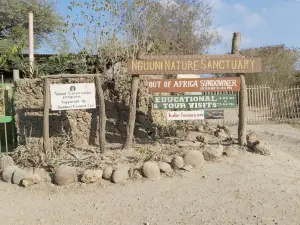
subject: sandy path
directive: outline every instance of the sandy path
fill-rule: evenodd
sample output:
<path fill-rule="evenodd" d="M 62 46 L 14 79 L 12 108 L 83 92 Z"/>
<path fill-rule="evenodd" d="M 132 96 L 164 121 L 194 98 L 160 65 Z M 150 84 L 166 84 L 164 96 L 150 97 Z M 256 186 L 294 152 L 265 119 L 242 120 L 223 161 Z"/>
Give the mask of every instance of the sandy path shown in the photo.
<path fill-rule="evenodd" d="M 266 157 L 243 152 L 236 158 L 224 158 L 221 162 L 207 163 L 202 171 L 185 172 L 182 176 L 154 181 L 147 180 L 143 181 L 129 182 L 126 186 L 106 184 L 105 189 L 98 184 L 63 188 L 54 186 L 50 187 L 36 186 L 26 188 L 21 188 L 0 182 L 0 194 L 1 198 L 0 211 L 0 224 L 15 225 L 27 224 L 34 225 L 39 224 L 48 225 L 100 225 L 104 224 L 141 225 L 148 221 L 150 225 L 194 225 L 207 224 L 211 225 L 238 224 L 252 225 L 257 224 L 278 224 L 287 225 L 300 224 L 300 164 L 299 159 L 294 157 L 299 149 L 300 136 L 298 128 L 292 131 L 283 124 L 269 127 L 250 126 L 250 129 L 260 130 L 259 135 L 265 135 L 268 140 L 273 140 L 274 151 L 271 157 Z M 277 135 L 282 135 L 281 130 L 287 138 L 278 139 Z"/>

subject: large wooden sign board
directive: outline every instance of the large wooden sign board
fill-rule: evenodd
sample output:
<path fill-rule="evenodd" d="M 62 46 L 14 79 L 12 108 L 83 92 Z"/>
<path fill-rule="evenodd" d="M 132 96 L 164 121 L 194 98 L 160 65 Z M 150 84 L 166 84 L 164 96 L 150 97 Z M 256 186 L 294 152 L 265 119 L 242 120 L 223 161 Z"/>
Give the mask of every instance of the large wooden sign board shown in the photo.
<path fill-rule="evenodd" d="M 168 93 L 173 92 L 195 92 L 228 91 L 240 91 L 240 78 L 236 77 L 224 77 L 220 78 L 200 78 L 172 79 L 152 79 L 148 81 L 149 92 L 153 93 L 154 92 L 164 92 Z"/>
<path fill-rule="evenodd" d="M 205 56 L 192 57 L 178 58 L 169 58 L 165 55 L 164 59 L 156 58 L 158 59 L 142 60 L 129 60 L 127 70 L 128 74 L 136 75 L 140 75 L 171 74 L 207 74 L 211 73 L 215 74 L 232 73 L 254 73 L 261 72 L 261 58 L 245 58 L 245 57 L 236 55 L 210 56 L 205 55 Z"/>

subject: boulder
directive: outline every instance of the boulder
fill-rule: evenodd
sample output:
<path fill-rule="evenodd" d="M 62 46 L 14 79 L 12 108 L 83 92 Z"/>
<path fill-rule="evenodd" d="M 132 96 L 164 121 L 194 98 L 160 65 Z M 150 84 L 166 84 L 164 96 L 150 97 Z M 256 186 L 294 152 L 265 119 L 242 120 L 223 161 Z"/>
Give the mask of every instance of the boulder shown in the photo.
<path fill-rule="evenodd" d="M 209 140 L 208 135 L 200 135 L 196 137 L 196 140 L 199 142 L 204 143 L 208 143 Z"/>
<path fill-rule="evenodd" d="M 225 154 L 230 157 L 233 157 L 238 155 L 239 151 L 231 146 L 228 146 L 225 150 Z"/>
<path fill-rule="evenodd" d="M 160 176 L 160 169 L 156 162 L 151 162 L 149 161 L 144 163 L 142 168 L 143 174 L 146 178 L 153 179 L 159 178 Z"/>
<path fill-rule="evenodd" d="M 21 169 L 17 166 L 7 166 L 9 167 L 5 167 L 2 173 L 2 177 L 3 181 L 7 182 L 8 183 L 13 183 L 13 173 L 14 175 L 15 171 Z"/>
<path fill-rule="evenodd" d="M 48 181 L 52 179 L 50 177 L 43 169 L 31 167 L 27 167 L 23 169 L 26 175 L 26 177 L 22 180 L 21 184 L 25 187 L 32 185 L 37 184 L 43 181 Z"/>
<path fill-rule="evenodd" d="M 259 140 L 255 133 L 251 133 L 251 134 L 246 135 L 247 146 L 251 148 L 252 148 L 257 144 L 259 143 Z"/>
<path fill-rule="evenodd" d="M 188 166 L 201 167 L 204 163 L 204 157 L 202 153 L 200 151 L 196 150 L 191 150 L 189 151 L 185 154 L 183 158 L 184 162 L 185 165 Z"/>
<path fill-rule="evenodd" d="M 215 131 L 214 134 L 215 136 L 221 138 L 221 139 L 225 139 L 228 138 L 228 134 L 222 129 L 219 129 Z"/>
<path fill-rule="evenodd" d="M 211 145 L 207 145 L 209 146 L 206 146 L 203 152 L 204 159 L 208 161 L 213 161 L 221 157 L 222 157 L 223 153 L 223 146 L 221 145 L 215 146 Z"/>
<path fill-rule="evenodd" d="M 158 165 L 161 172 L 169 174 L 170 173 L 173 171 L 169 163 L 164 162 L 160 162 L 159 165 Z"/>
<path fill-rule="evenodd" d="M 259 154 L 266 156 L 271 154 L 271 146 L 268 144 L 264 142 L 261 142 L 261 140 L 258 144 L 254 145 L 253 150 L 254 153 Z"/>
<path fill-rule="evenodd" d="M 25 171 L 19 168 L 13 173 L 12 180 L 13 184 L 21 185 L 22 180 L 26 178 L 26 174 L 27 175 Z"/>
<path fill-rule="evenodd" d="M 13 161 L 12 157 L 4 155 L 4 157 L 3 155 L 0 159 L 0 174 L 4 169 L 5 168 L 11 166 L 15 166 L 14 159 Z"/>
<path fill-rule="evenodd" d="M 202 135 L 202 133 L 201 132 L 189 131 L 186 136 L 185 139 L 187 141 L 196 141 L 197 140 L 197 136 Z"/>
<path fill-rule="evenodd" d="M 107 167 L 103 170 L 103 179 L 108 180 L 110 180 L 111 177 L 113 172 L 113 168 L 109 166 Z"/>
<path fill-rule="evenodd" d="M 59 166 L 55 171 L 54 180 L 57 185 L 63 186 L 68 185 L 74 183 L 78 181 L 78 178 L 76 170 L 74 167 L 66 166 Z"/>
<path fill-rule="evenodd" d="M 184 161 L 182 157 L 178 156 L 174 156 L 171 162 L 173 168 L 176 169 L 180 169 L 184 167 Z"/>
<path fill-rule="evenodd" d="M 103 174 L 102 170 L 98 169 L 99 170 L 87 170 L 84 172 L 82 177 L 81 180 L 84 183 L 92 183 L 96 182 L 101 179 Z"/>
<path fill-rule="evenodd" d="M 200 142 L 184 141 L 181 141 L 177 143 L 177 146 L 181 148 L 194 147 L 198 148 L 199 146 L 200 148 L 201 144 Z"/>
<path fill-rule="evenodd" d="M 112 181 L 115 183 L 121 183 L 126 182 L 129 178 L 129 168 L 126 166 L 121 166 L 119 167 L 113 172 L 112 177 Z"/>

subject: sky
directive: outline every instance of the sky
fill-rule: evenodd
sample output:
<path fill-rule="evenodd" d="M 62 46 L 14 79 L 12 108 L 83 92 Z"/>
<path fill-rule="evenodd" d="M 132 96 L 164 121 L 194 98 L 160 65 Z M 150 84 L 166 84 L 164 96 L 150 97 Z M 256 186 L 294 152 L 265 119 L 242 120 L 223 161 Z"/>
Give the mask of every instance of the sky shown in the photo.
<path fill-rule="evenodd" d="M 233 0 L 211 0 L 211 4 L 213 8 L 214 23 L 223 38 L 222 43 L 217 46 L 210 49 L 211 54 L 217 53 L 219 54 L 223 54 L 230 51 L 233 32 L 241 32 L 242 37 L 241 42 L 241 48 L 245 48 L 258 47 L 268 45 L 284 44 L 289 47 L 296 47 L 300 46 L 300 29 L 297 29 L 297 22 L 300 21 L 300 0 L 298 2 L 293 0 L 288 1 L 282 0 L 245 0 L 241 1 Z"/>
<path fill-rule="evenodd" d="M 300 21 L 300 1 L 294 0 L 229 0 L 205 0 L 211 5 L 213 9 L 212 13 L 213 17 L 213 25 L 219 32 L 223 39 L 219 45 L 210 47 L 209 54 L 224 54 L 230 51 L 233 32 L 241 32 L 242 37 L 241 44 L 241 48 L 245 48 L 258 47 L 268 45 L 284 44 L 289 47 L 293 46 L 300 47 L 300 29 L 297 29 L 297 21 Z M 56 7 L 60 14 L 66 16 L 69 11 L 67 8 L 71 0 L 58 0 Z"/>

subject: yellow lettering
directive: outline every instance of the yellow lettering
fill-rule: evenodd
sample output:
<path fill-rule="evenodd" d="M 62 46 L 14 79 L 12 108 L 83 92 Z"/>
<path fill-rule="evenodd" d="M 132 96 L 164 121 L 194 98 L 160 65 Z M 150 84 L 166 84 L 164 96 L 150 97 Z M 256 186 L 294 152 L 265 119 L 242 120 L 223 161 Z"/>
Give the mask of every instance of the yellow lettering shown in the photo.
<path fill-rule="evenodd" d="M 249 61 L 248 60 L 244 60 L 244 69 L 248 69 L 249 65 L 248 66 Z"/>
<path fill-rule="evenodd" d="M 199 62 L 195 60 L 193 64 L 194 68 L 194 70 L 198 70 L 196 66 L 196 63 Z"/>
<path fill-rule="evenodd" d="M 243 66 L 243 64 L 241 60 L 238 60 L 238 69 L 244 69 Z"/>
<path fill-rule="evenodd" d="M 252 69 L 254 69 L 254 60 L 249 60 L 252 65 Z"/>
<path fill-rule="evenodd" d="M 138 64 L 136 60 L 132 60 L 132 70 L 138 70 Z"/>
<path fill-rule="evenodd" d="M 176 70 L 175 66 L 175 62 L 170 63 L 173 64 L 171 66 L 171 70 Z"/>
<path fill-rule="evenodd" d="M 212 69 L 212 65 L 210 60 L 209 59 L 207 67 L 208 69 Z"/>
<path fill-rule="evenodd" d="M 192 61 L 188 61 L 188 70 L 193 70 L 193 62 Z"/>
<path fill-rule="evenodd" d="M 155 68 L 153 69 L 157 70 L 161 70 L 160 66 L 160 62 L 159 61 L 155 61 Z"/>
<path fill-rule="evenodd" d="M 169 61 L 165 60 L 165 70 L 170 70 L 170 61 L 168 60 Z"/>
<path fill-rule="evenodd" d="M 219 63 L 219 67 L 220 69 L 224 69 L 224 64 L 224 60 L 220 60 Z M 221 62 L 223 65 L 223 66 L 221 66 Z"/>
<path fill-rule="evenodd" d="M 151 62 L 152 61 L 149 62 L 150 66 L 150 71 L 152 71 L 156 68 L 154 68 L 155 66 L 153 61 Z"/>
<path fill-rule="evenodd" d="M 213 60 L 213 69 L 219 69 L 218 61 Z"/>
<path fill-rule="evenodd" d="M 203 59 L 201 61 L 201 69 L 204 70 L 206 69 L 205 61 L 207 60 Z"/>
<path fill-rule="evenodd" d="M 143 62 L 142 61 L 138 61 L 138 70 L 143 70 Z"/>

